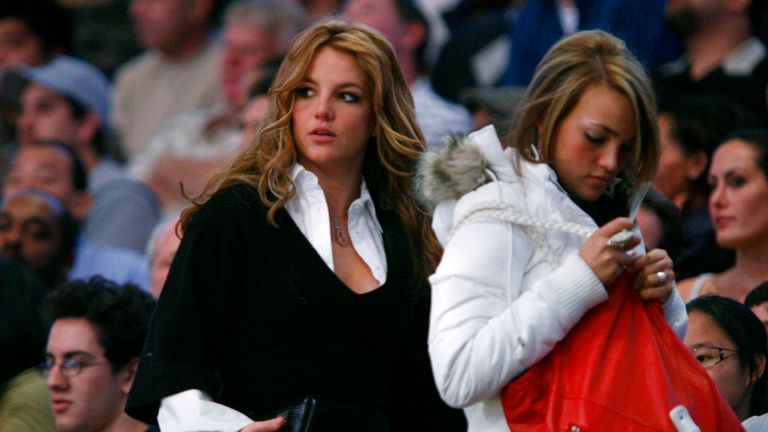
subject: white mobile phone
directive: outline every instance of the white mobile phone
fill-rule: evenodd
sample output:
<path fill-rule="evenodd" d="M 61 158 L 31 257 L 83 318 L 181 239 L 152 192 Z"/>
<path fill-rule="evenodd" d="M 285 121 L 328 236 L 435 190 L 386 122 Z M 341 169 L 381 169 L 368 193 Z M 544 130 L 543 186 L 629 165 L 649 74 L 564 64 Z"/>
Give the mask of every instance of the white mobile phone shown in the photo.
<path fill-rule="evenodd" d="M 701 432 L 701 430 L 694 422 L 686 408 L 682 405 L 678 405 L 670 411 L 669 415 L 678 432 Z"/>
<path fill-rule="evenodd" d="M 634 234 L 632 231 L 624 229 L 620 231 L 612 236 L 608 241 L 608 246 L 615 247 L 619 249 L 623 249 L 629 241 L 633 238 Z"/>

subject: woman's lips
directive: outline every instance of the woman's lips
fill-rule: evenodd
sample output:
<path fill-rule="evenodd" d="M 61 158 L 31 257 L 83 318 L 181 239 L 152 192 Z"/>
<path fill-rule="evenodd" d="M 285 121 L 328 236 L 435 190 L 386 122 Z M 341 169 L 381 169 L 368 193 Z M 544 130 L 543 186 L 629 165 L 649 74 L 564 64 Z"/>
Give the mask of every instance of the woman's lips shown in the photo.
<path fill-rule="evenodd" d="M 731 217 L 727 217 L 719 216 L 721 217 L 717 217 L 713 218 L 716 227 L 718 228 L 722 228 L 727 226 L 732 223 L 734 219 Z"/>
<path fill-rule="evenodd" d="M 589 179 L 598 186 L 603 188 L 607 188 L 610 183 L 610 179 L 609 177 L 599 176 L 590 176 Z"/>
<path fill-rule="evenodd" d="M 325 128 L 316 128 L 311 131 L 309 135 L 312 140 L 316 142 L 329 142 L 335 140 L 336 134 L 329 129 Z"/>

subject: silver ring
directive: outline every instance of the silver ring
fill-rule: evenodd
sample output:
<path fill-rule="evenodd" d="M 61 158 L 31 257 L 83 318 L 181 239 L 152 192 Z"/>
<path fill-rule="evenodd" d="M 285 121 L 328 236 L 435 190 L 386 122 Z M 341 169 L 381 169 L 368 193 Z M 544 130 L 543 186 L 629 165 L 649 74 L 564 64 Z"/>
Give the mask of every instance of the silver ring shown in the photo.
<path fill-rule="evenodd" d="M 660 271 L 656 273 L 656 275 L 659 279 L 660 283 L 660 285 L 663 285 L 668 281 L 668 277 L 666 273 L 662 271 Z"/>

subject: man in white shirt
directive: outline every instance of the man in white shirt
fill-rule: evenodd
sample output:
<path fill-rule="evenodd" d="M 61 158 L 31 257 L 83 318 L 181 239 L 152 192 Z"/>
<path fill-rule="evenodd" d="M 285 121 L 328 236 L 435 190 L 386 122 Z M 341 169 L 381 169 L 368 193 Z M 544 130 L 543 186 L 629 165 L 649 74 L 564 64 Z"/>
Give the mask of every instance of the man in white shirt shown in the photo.
<path fill-rule="evenodd" d="M 761 25 L 768 7 L 766 0 L 700 2 L 687 0 L 673 0 L 666 3 L 667 21 L 683 42 L 685 51 L 681 57 L 660 67 L 656 72 L 655 83 L 656 90 L 660 97 L 677 97 L 686 98 L 692 95 L 705 95 L 722 99 L 742 109 L 753 112 L 764 122 L 768 120 L 768 101 L 767 97 L 768 77 L 768 50 L 765 45 L 754 33 Z"/>

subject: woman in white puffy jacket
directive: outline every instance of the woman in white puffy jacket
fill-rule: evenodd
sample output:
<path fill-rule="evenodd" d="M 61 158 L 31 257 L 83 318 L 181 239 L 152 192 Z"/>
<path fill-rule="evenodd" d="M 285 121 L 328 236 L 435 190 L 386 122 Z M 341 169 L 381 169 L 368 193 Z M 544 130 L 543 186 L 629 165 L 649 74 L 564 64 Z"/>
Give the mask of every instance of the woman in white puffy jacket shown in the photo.
<path fill-rule="evenodd" d="M 684 306 L 674 286 L 673 263 L 664 250 L 644 251 L 638 232 L 622 243 L 615 235 L 633 230 L 632 217 L 657 166 L 659 151 L 654 96 L 642 67 L 619 40 L 601 31 L 580 32 L 556 44 L 542 61 L 514 119 L 512 135 L 505 151 L 491 126 L 425 157 L 420 170 L 420 187 L 424 200 L 435 206 L 433 227 L 445 249 L 441 263 L 430 281 L 432 285 L 429 349 L 437 386 L 446 402 L 465 409 L 470 431 L 508 431 L 500 399 L 501 388 L 551 351 L 592 307 L 608 299 L 607 286 L 624 272 L 636 275 L 634 285 L 644 299 L 660 299 L 666 319 L 682 339 L 687 321 Z"/>

